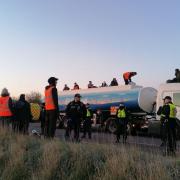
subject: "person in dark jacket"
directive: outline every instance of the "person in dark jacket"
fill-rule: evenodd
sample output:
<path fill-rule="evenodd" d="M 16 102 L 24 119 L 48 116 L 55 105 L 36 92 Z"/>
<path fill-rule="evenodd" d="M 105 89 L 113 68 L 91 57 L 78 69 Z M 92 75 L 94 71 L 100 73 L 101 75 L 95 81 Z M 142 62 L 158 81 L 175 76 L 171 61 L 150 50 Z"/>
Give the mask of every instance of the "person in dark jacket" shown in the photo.
<path fill-rule="evenodd" d="M 92 136 L 91 137 L 92 133 L 92 119 L 93 115 L 91 109 L 90 110 L 90 105 L 88 104 L 86 104 L 87 112 L 86 117 L 83 124 L 83 130 L 84 132 L 82 138 L 86 138 L 86 134 L 88 133 L 88 136 L 90 140 Z"/>
<path fill-rule="evenodd" d="M 69 91 L 70 89 L 67 85 L 66 83 L 63 89 L 63 91 Z"/>
<path fill-rule="evenodd" d="M 168 136 L 169 142 L 170 151 L 174 151 L 174 150 L 176 147 L 176 118 L 177 110 L 175 105 L 173 104 L 172 99 L 170 96 L 166 96 L 164 100 L 165 101 L 165 105 L 163 106 L 163 110 L 162 114 L 164 117 L 166 121 L 167 119 L 167 127 L 164 129 L 166 130 L 165 134 Z"/>
<path fill-rule="evenodd" d="M 114 79 L 112 80 L 110 86 L 118 86 L 118 83 L 116 78 L 112 78 Z"/>
<path fill-rule="evenodd" d="M 67 106 L 66 110 L 66 114 L 69 119 L 68 126 L 66 130 L 66 134 L 65 135 L 67 139 L 70 135 L 71 130 L 73 129 L 74 131 L 74 138 L 76 142 L 78 142 L 80 141 L 79 136 L 80 132 L 80 128 L 82 120 L 86 118 L 86 116 L 87 112 L 86 107 L 81 101 L 81 95 L 79 94 L 75 94 L 74 99 L 74 101 L 70 102 Z"/>
<path fill-rule="evenodd" d="M 31 112 L 30 105 L 25 99 L 25 94 L 21 94 L 19 99 L 16 103 L 15 110 L 15 120 L 17 124 L 16 125 L 15 129 L 13 130 L 16 130 L 21 133 L 26 134 L 28 134 L 29 124 L 31 120 L 32 117 Z"/>
<path fill-rule="evenodd" d="M 166 83 L 180 83 L 180 70 L 179 69 L 175 69 L 175 78 L 171 79 L 166 81 Z"/>
<path fill-rule="evenodd" d="M 45 89 L 45 112 L 46 110 L 45 122 L 44 133 L 45 137 L 50 138 L 54 138 L 56 129 L 56 123 L 59 116 L 58 96 L 58 95 L 56 86 L 58 79 L 54 77 L 52 77 L 48 79 L 49 86 L 48 84 Z"/>

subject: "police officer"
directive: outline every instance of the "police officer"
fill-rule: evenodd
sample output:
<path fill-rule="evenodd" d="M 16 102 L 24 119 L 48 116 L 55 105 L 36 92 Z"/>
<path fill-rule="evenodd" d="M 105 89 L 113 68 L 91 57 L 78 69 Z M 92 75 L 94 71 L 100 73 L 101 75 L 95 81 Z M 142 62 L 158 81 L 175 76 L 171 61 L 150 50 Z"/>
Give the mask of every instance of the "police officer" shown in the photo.
<path fill-rule="evenodd" d="M 81 101 L 81 95 L 79 94 L 75 94 L 74 99 L 73 101 L 68 104 L 66 110 L 66 114 L 69 119 L 68 126 L 66 130 L 66 137 L 69 137 L 70 134 L 69 134 L 72 128 L 74 131 L 74 138 L 76 142 L 77 142 L 81 141 L 79 140 L 80 128 L 82 120 L 86 118 L 87 112 L 86 107 Z"/>
<path fill-rule="evenodd" d="M 92 113 L 90 107 L 91 106 L 87 103 L 86 105 L 87 111 L 86 117 L 84 121 L 83 126 L 84 133 L 82 137 L 82 138 L 86 138 L 86 133 L 88 133 L 89 140 L 90 138 L 91 140 L 91 136 L 92 132 L 91 133 L 92 127 Z"/>
<path fill-rule="evenodd" d="M 164 118 L 168 120 L 167 123 L 167 127 L 166 132 L 167 130 L 166 134 L 168 135 L 170 151 L 174 151 L 176 147 L 176 118 L 177 110 L 175 105 L 173 104 L 172 99 L 170 96 L 166 96 L 164 100 L 165 105 L 163 107 L 163 114 Z"/>
<path fill-rule="evenodd" d="M 127 116 L 127 112 L 125 107 L 124 104 L 120 104 L 119 107 L 118 111 L 117 112 L 116 127 L 117 125 L 116 139 L 117 137 L 116 142 L 117 143 L 119 143 L 121 132 L 123 135 L 123 143 L 126 143 L 127 137 L 127 127 L 128 121 Z"/>
<path fill-rule="evenodd" d="M 58 97 L 57 89 L 56 87 L 58 79 L 54 77 L 52 77 L 48 79 L 48 81 L 49 85 L 45 88 L 45 109 L 46 113 L 45 118 L 45 122 L 44 133 L 45 137 L 52 138 L 55 136 L 56 126 L 57 119 L 59 115 Z"/>

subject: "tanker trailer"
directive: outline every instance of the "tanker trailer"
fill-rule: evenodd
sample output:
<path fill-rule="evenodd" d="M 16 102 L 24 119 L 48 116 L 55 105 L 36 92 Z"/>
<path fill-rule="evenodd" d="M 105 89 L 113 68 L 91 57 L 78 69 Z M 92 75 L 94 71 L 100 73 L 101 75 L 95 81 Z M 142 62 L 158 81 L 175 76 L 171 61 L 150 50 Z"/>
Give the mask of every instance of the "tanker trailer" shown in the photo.
<path fill-rule="evenodd" d="M 148 87 L 144 88 L 140 86 L 137 86 L 130 85 L 126 86 L 105 87 L 101 88 L 95 88 L 83 90 L 75 90 L 69 91 L 59 92 L 59 103 L 61 114 L 63 114 L 64 115 L 67 104 L 74 99 L 74 95 L 77 93 L 81 94 L 82 98 L 82 100 L 85 104 L 89 102 L 91 110 L 96 114 L 97 110 L 101 110 L 103 114 L 106 130 L 110 130 L 108 131 L 113 132 L 115 131 L 115 126 L 114 121 L 116 113 L 116 111 L 112 112 L 112 109 L 117 109 L 120 103 L 123 103 L 126 107 L 129 112 L 130 116 L 130 123 L 129 123 L 132 130 L 134 131 L 138 128 L 143 125 L 145 121 L 144 118 L 148 113 L 152 113 L 153 109 L 153 105 L 156 100 L 157 96 L 157 92 L 154 88 Z"/>

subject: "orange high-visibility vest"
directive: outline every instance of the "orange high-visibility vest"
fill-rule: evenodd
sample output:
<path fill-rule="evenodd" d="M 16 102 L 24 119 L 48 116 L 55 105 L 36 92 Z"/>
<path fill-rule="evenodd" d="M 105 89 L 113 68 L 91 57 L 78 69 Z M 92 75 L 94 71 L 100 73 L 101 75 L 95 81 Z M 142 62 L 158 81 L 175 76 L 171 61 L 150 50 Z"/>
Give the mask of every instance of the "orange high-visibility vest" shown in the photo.
<path fill-rule="evenodd" d="M 52 93 L 52 89 L 55 87 L 50 87 L 50 88 L 45 90 L 45 109 L 48 110 L 55 110 L 56 109 L 53 98 Z"/>
<path fill-rule="evenodd" d="M 9 107 L 9 101 L 10 97 L 8 96 L 6 97 L 0 97 L 0 117 L 11 117 L 12 115 L 12 113 Z"/>
<path fill-rule="evenodd" d="M 128 80 L 130 78 L 130 74 L 132 73 L 129 72 L 127 72 L 123 74 L 124 79 Z"/>

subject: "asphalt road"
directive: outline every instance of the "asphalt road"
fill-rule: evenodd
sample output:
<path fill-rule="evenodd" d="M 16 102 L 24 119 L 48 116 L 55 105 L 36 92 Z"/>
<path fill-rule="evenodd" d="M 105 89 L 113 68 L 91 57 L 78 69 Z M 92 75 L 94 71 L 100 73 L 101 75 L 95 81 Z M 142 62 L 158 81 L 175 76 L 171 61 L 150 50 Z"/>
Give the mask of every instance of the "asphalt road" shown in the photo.
<path fill-rule="evenodd" d="M 127 143 L 129 144 L 138 145 L 154 147 L 159 147 L 161 143 L 161 140 L 158 138 L 151 137 L 135 136 L 128 136 Z M 99 132 L 101 133 L 95 132 L 92 133 L 92 138 L 90 141 L 88 138 L 84 139 L 81 139 L 81 142 L 88 143 L 92 143 L 109 144 L 114 144 L 116 139 L 115 136 L 115 135 L 107 133 Z M 65 130 L 61 129 L 57 129 L 56 132 L 56 138 L 59 138 L 60 140 L 65 141 L 64 134 L 65 134 Z M 36 131 L 41 132 L 40 127 L 40 123 L 31 123 L 29 129 L 31 133 L 33 129 L 38 130 Z M 180 141 L 177 142 L 178 150 L 180 150 Z M 82 132 L 81 134 L 80 138 L 82 136 Z"/>

